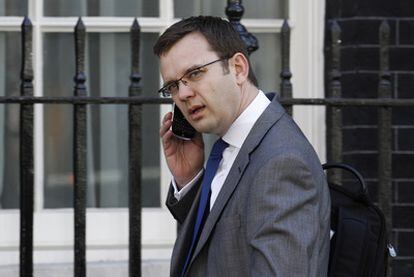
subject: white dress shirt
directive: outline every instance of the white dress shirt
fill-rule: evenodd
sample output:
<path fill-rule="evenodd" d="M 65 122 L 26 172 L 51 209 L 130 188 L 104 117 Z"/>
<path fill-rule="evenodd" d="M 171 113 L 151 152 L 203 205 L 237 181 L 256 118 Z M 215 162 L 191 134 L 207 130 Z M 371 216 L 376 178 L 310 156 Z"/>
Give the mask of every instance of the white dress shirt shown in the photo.
<path fill-rule="evenodd" d="M 260 89 L 258 94 L 255 98 L 249 105 L 232 124 L 228 130 L 223 136 L 222 139 L 230 145 L 224 150 L 222 159 L 220 163 L 211 185 L 210 210 L 213 206 L 229 172 L 244 142 L 251 130 L 253 126 L 258 119 L 270 103 L 270 101 Z M 192 186 L 199 179 L 203 172 L 202 169 L 193 179 L 180 190 L 178 190 L 175 181 L 172 179 L 172 185 L 174 189 L 174 195 L 177 200 L 180 200 L 183 195 L 185 195 Z"/>

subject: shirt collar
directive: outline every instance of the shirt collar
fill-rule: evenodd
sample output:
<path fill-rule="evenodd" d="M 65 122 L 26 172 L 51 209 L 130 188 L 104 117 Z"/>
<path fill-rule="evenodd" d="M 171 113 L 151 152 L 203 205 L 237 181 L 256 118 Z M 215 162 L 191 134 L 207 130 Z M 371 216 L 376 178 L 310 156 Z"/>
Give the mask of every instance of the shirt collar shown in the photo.
<path fill-rule="evenodd" d="M 223 136 L 222 139 L 230 145 L 235 147 L 240 148 L 244 142 L 253 126 L 258 119 L 270 103 L 270 101 L 260 89 L 259 92 L 255 98 L 232 124 L 228 130 Z"/>

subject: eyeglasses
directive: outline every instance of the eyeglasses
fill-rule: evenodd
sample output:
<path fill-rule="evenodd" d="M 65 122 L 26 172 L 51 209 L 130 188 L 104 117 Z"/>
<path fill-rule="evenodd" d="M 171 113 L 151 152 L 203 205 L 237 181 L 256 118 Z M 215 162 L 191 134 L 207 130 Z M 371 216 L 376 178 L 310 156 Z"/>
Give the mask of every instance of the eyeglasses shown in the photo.
<path fill-rule="evenodd" d="M 169 82 L 160 89 L 157 91 L 160 93 L 165 97 L 170 97 L 178 92 L 179 88 L 179 84 L 180 82 L 184 84 L 186 86 L 188 86 L 197 82 L 201 80 L 204 74 L 205 72 L 206 74 L 207 69 L 206 67 L 220 61 L 226 60 L 229 58 L 221 58 L 197 67 L 188 69 L 186 73 L 180 78 L 176 80 Z"/>

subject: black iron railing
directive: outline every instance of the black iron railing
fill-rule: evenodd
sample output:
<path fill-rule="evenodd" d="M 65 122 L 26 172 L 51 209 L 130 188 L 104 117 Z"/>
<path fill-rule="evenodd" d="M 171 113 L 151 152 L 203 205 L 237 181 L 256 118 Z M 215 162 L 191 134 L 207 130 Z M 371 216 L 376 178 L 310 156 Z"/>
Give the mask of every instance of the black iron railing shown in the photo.
<path fill-rule="evenodd" d="M 335 21 L 330 25 L 331 37 L 331 53 L 329 77 L 329 88 L 326 94 L 329 100 L 341 99 L 341 84 L 340 79 L 341 75 L 340 70 L 341 63 L 340 62 L 340 46 L 341 40 L 340 36 L 341 32 L 339 25 Z M 327 140 L 329 147 L 327 147 L 327 161 L 340 161 L 342 154 L 342 119 L 341 108 L 338 106 L 331 106 L 327 108 L 327 116 L 326 120 L 327 124 Z M 341 177 L 341 171 L 332 171 L 328 173 L 329 178 L 335 183 L 340 183 Z"/>
<path fill-rule="evenodd" d="M 142 96 L 140 83 L 141 77 L 139 67 L 140 28 L 136 19 L 131 26 L 131 68 L 129 97 L 87 97 L 86 78 L 84 69 L 85 61 L 85 27 L 80 18 L 75 28 L 76 71 L 74 80 L 75 88 L 73 97 L 33 97 L 32 42 L 32 27 L 29 19 L 25 18 L 22 25 L 22 52 L 21 97 L 0 97 L 0 103 L 21 105 L 20 121 L 21 125 L 20 147 L 21 193 L 20 209 L 21 213 L 20 254 L 20 276 L 33 276 L 33 201 L 34 197 L 33 166 L 33 104 L 72 104 L 74 109 L 74 181 L 74 205 L 75 239 L 74 250 L 75 276 L 86 276 L 85 244 L 86 208 L 86 138 L 87 104 L 117 104 L 129 106 L 129 252 L 129 276 L 141 276 L 141 132 L 141 105 L 171 103 L 171 99 Z M 329 161 L 342 161 L 342 147 L 341 108 L 348 106 L 373 106 L 379 109 L 378 122 L 379 158 L 379 205 L 386 215 L 388 231 L 392 228 L 391 206 L 392 202 L 391 171 L 391 113 L 393 107 L 414 106 L 414 99 L 391 99 L 390 74 L 388 70 L 389 50 L 389 26 L 385 21 L 381 26 L 379 35 L 381 44 L 380 53 L 380 74 L 377 99 L 349 99 L 341 98 L 340 63 L 340 27 L 335 22 L 330 26 L 332 39 L 329 75 L 328 97 L 317 99 L 292 99 L 291 73 L 289 68 L 290 30 L 287 20 L 282 26 L 282 46 L 281 95 L 280 101 L 291 114 L 293 105 L 316 105 L 327 106 L 327 149 Z M 249 43 L 251 52 L 258 48 L 257 41 L 239 23 L 243 10 L 238 6 L 231 6 L 231 2 L 235 5 L 240 1 L 231 1 L 226 11 L 234 26 L 243 32 L 244 40 Z M 341 176 L 332 176 L 339 180 Z"/>
<path fill-rule="evenodd" d="M 87 151 L 86 140 L 86 125 L 87 119 L 86 104 L 82 103 L 78 103 L 73 105 L 74 111 L 74 143 L 73 148 L 74 158 L 73 162 L 74 178 L 74 237 L 74 246 L 75 276 L 86 277 L 86 244 L 85 240 L 86 230 L 86 155 Z M 85 69 L 85 40 L 86 28 L 80 18 L 75 28 L 75 45 L 76 67 L 76 73 L 74 78 L 75 86 L 74 97 L 85 97 L 87 93 L 85 82 L 86 82 Z"/>
<path fill-rule="evenodd" d="M 129 276 L 141 276 L 141 165 L 141 147 L 142 139 L 140 129 L 141 131 L 141 113 L 142 111 L 140 103 L 129 104 L 129 176 L 129 250 Z M 141 88 L 140 84 L 141 76 L 139 72 L 139 60 L 140 38 L 140 27 L 137 20 L 135 20 L 131 28 L 131 39 L 132 59 L 131 74 L 130 78 L 131 82 L 129 89 L 129 97 L 138 97 L 141 93 Z"/>
<path fill-rule="evenodd" d="M 21 276 L 32 276 L 33 266 L 33 223 L 34 189 L 34 164 L 33 159 L 34 155 L 33 146 L 33 104 L 26 103 L 21 104 L 20 115 L 20 187 L 21 185 L 20 194 L 20 268 Z M 21 95 L 24 97 L 33 97 L 33 88 L 32 51 L 32 25 L 29 19 L 25 18 L 22 25 L 22 59 L 21 82 Z"/>

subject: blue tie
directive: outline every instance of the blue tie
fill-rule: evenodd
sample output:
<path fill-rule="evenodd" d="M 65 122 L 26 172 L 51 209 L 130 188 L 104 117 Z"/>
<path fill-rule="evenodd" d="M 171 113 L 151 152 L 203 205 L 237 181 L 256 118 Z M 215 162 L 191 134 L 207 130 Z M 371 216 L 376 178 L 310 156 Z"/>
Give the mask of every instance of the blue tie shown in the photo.
<path fill-rule="evenodd" d="M 229 145 L 220 138 L 214 144 L 207 162 L 206 168 L 202 182 L 202 188 L 198 210 L 193 232 L 192 242 L 189 250 L 187 256 L 185 264 L 182 273 L 182 277 L 191 259 L 193 251 L 197 243 L 201 230 L 209 212 L 210 207 L 208 207 L 209 205 L 211 187 L 211 183 L 215 175 L 222 157 L 223 152 Z"/>

